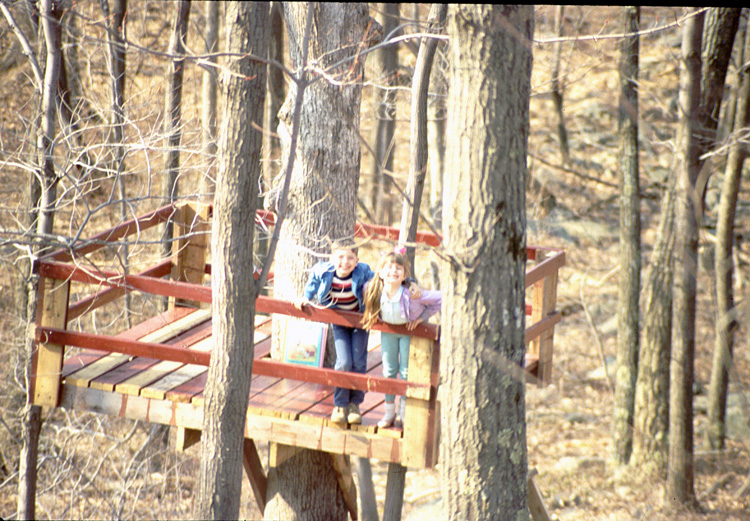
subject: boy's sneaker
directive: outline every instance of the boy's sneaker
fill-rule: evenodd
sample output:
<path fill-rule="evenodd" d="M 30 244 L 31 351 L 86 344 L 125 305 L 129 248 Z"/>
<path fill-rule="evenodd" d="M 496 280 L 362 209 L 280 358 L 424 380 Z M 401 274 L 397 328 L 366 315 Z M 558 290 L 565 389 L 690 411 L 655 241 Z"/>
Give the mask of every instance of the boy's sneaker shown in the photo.
<path fill-rule="evenodd" d="M 348 414 L 347 419 L 348 423 L 353 424 L 361 424 L 362 418 L 358 405 L 354 403 L 350 403 L 347 409 Z"/>
<path fill-rule="evenodd" d="M 331 422 L 337 424 L 345 424 L 347 420 L 346 413 L 346 409 L 343 407 L 336 406 L 333 410 L 331 417 Z"/>

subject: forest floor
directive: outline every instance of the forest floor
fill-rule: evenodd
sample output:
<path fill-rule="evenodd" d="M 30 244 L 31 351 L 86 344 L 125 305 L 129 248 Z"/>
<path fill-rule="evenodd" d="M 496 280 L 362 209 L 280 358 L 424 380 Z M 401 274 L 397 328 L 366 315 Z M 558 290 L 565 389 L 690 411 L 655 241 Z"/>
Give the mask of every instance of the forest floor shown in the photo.
<path fill-rule="evenodd" d="M 564 168 L 559 166 L 554 114 L 548 92 L 552 44 L 535 45 L 529 169 L 530 175 L 538 184 L 528 195 L 528 244 L 564 248 L 567 260 L 558 284 L 558 307 L 564 317 L 556 328 L 552 383 L 546 387 L 526 386 L 528 466 L 537 471 L 536 480 L 552 518 L 562 521 L 604 521 L 685 519 L 695 521 L 750 521 L 750 438 L 747 415 L 740 411 L 724 452 L 711 451 L 706 440 L 706 410 L 695 405 L 695 491 L 703 512 L 663 513 L 665 476 L 614 464 L 611 458 L 611 426 L 613 394 L 603 370 L 603 361 L 615 358 L 618 267 L 617 109 L 617 49 L 615 41 L 590 40 L 564 46 L 566 117 L 573 161 Z M 40 455 L 39 518 L 138 518 L 190 518 L 198 471 L 197 446 L 180 455 L 159 441 L 160 431 L 151 425 L 57 410 L 45 416 Z M 677 90 L 679 32 L 675 29 L 641 39 L 641 106 L 644 266 L 647 270 L 660 210 L 658 183 L 669 170 L 672 154 L 670 147 L 676 120 L 673 105 Z M 1 438 L 0 457 L 0 518 L 11 519 L 16 509 L 19 420 L 18 370 L 7 350 L 0 357 L 6 381 L 0 385 Z M 712 271 L 700 270 L 696 344 L 696 403 L 706 398 L 714 343 L 714 313 Z M 403 519 L 411 521 L 440 519 L 440 468 L 407 472 Z M 16 69 L 0 78 L 0 120 L 6 133 L 18 113 L 29 110 L 17 100 L 27 84 Z M 619 11 L 615 8 L 582 7 L 568 11 L 583 35 L 617 31 Z M 737 336 L 734 378 L 731 391 L 738 397 L 750 396 L 750 348 L 746 321 Z M 7 336 L 15 315 L 5 262 L 0 283 L 0 326 L 3 346 L 14 344 Z M 537 7 L 536 39 L 550 38 L 554 6 Z M 17 182 L 0 174 L 0 193 L 4 207 L 18 204 Z M 383 508 L 387 465 L 373 461 L 373 473 L 379 507 Z M 673 19 L 677 10 L 644 8 L 643 26 Z M 261 518 L 244 478 L 241 516 L 252 520 Z M 406 173 L 408 135 L 400 135 L 395 169 Z M 750 215 L 746 210 L 737 217 L 745 237 L 750 237 Z M 745 284 L 738 292 L 747 292 L 750 270 L 745 263 L 742 267 Z M 710 252 L 710 242 L 701 240 L 702 251 Z M 408 124 L 399 124 L 399 132 L 408 133 Z M 708 210 L 706 222 L 716 217 Z M 265 446 L 261 444 L 261 457 L 265 460 Z M 747 185 L 741 197 L 747 200 Z"/>

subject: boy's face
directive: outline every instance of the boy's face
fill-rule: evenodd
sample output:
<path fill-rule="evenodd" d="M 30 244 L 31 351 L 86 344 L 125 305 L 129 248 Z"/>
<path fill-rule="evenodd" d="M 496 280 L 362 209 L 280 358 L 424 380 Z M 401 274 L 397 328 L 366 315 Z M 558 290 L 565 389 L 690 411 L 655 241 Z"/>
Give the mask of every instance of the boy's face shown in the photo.
<path fill-rule="evenodd" d="M 358 256 L 351 250 L 334 250 L 331 255 L 331 261 L 335 268 L 337 277 L 346 277 L 350 275 L 358 263 Z"/>

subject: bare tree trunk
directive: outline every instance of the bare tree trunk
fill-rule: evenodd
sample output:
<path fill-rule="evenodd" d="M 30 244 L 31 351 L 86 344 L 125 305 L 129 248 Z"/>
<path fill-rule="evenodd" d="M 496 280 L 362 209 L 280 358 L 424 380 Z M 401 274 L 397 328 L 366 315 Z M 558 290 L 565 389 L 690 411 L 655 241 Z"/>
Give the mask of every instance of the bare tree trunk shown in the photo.
<path fill-rule="evenodd" d="M 736 309 L 734 303 L 733 277 L 734 273 L 733 253 L 734 239 L 734 222 L 743 165 L 747 155 L 747 148 L 736 133 L 746 127 L 750 121 L 750 73 L 744 66 L 738 73 L 735 120 L 734 124 L 735 134 L 732 138 L 723 183 L 717 221 L 715 261 L 717 311 L 716 328 L 716 341 L 714 351 L 709 396 L 708 414 L 709 420 L 709 441 L 713 449 L 720 450 L 724 448 L 726 432 L 725 427 L 726 408 L 729 379 L 729 371 L 732 367 L 734 336 L 738 326 Z M 745 37 L 739 63 L 745 63 L 746 56 L 750 56 L 750 32 L 745 28 Z"/>
<path fill-rule="evenodd" d="M 436 229 L 442 229 L 442 189 L 445 158 L 445 136 L 446 130 L 448 85 L 447 70 L 448 64 L 446 54 L 447 46 L 439 43 L 430 77 L 430 95 L 432 99 L 428 104 L 428 132 L 430 199 L 430 215 Z"/>
<path fill-rule="evenodd" d="M 379 76 L 376 81 L 383 85 L 382 89 L 377 88 L 372 91 L 376 99 L 375 121 L 373 128 L 374 154 L 371 171 L 372 180 L 370 201 L 374 211 L 375 221 L 390 226 L 392 218 L 392 204 L 391 195 L 393 182 L 392 177 L 396 143 L 394 138 L 396 126 L 396 92 L 398 68 L 398 44 L 390 44 L 375 52 L 375 68 Z M 383 28 L 384 37 L 392 38 L 400 23 L 399 3 L 378 3 L 379 20 Z"/>
<path fill-rule="evenodd" d="M 421 40 L 412 85 L 410 158 L 409 173 L 405 199 L 403 203 L 399 239 L 403 243 L 411 243 L 415 241 L 424 186 L 426 176 L 428 155 L 427 136 L 427 99 L 431 69 L 438 44 L 437 39 L 430 38 Z M 429 33 L 438 34 L 444 26 L 447 14 L 447 4 L 432 4 L 428 19 Z M 414 272 L 416 273 L 414 246 L 407 246 L 407 254 Z"/>
<path fill-rule="evenodd" d="M 125 41 L 123 33 L 124 18 L 127 10 L 127 0 L 115 0 L 113 9 L 111 12 L 108 0 L 99 0 L 105 19 L 105 25 L 107 29 L 107 43 L 110 80 L 111 84 L 111 113 L 109 142 L 112 147 L 114 155 L 111 167 L 119 190 L 121 217 L 124 222 L 129 218 L 129 212 L 125 182 L 123 176 L 125 155 L 124 136 L 124 111 L 126 68 L 126 60 Z M 122 246 L 122 254 L 121 263 L 125 276 L 129 273 L 129 245 L 125 242 Z M 131 304 L 132 296 L 129 291 L 125 297 L 125 315 L 127 326 L 131 328 Z"/>
<path fill-rule="evenodd" d="M 279 204 L 286 217 L 282 226 L 275 271 L 274 296 L 288 300 L 300 294 L 310 266 L 317 260 L 313 252 L 324 254 L 330 251 L 330 240 L 353 236 L 360 160 L 359 118 L 363 64 L 359 59 L 328 72 L 334 81 L 323 78 L 308 87 L 304 92 L 297 151 L 290 150 L 293 131 L 292 110 L 300 87 L 291 85 L 280 114 L 279 134 L 282 142 L 282 160 L 285 164 L 291 153 L 296 153 L 287 205 Z M 306 449 L 269 470 L 265 517 L 270 519 L 319 520 L 345 520 L 348 514 L 331 459 L 327 454 Z M 308 59 L 324 69 L 345 58 L 354 56 L 363 43 L 369 18 L 366 4 L 348 3 L 284 3 L 292 63 L 299 72 L 307 64 L 305 35 L 308 15 L 312 17 Z"/>
<path fill-rule="evenodd" d="M 626 464 L 631 456 L 635 393 L 640 339 L 639 308 L 641 265 L 641 242 L 639 162 L 638 157 L 638 94 L 639 42 L 640 8 L 635 6 L 623 7 L 623 32 L 632 36 L 623 39 L 621 46 L 619 127 L 620 149 L 620 268 L 618 319 L 618 341 L 614 412 L 613 441 L 615 460 L 621 464 Z"/>
<path fill-rule="evenodd" d="M 700 54 L 704 16 L 699 14 L 686 20 L 683 32 L 679 101 L 680 112 L 677 137 L 675 231 L 675 259 L 672 346 L 672 358 L 670 364 L 669 448 L 665 502 L 672 509 L 694 506 L 695 500 L 693 466 L 693 414 L 692 389 L 694 378 L 695 326 L 698 226 L 701 210 L 701 195 L 695 191 L 698 174 L 698 147 L 695 127 L 700 100 L 701 59 Z"/>
<path fill-rule="evenodd" d="M 253 127 L 261 127 L 265 102 L 266 66 L 264 62 L 243 58 L 234 60 L 230 66 L 231 74 L 224 79 L 225 97 L 222 133 L 219 148 L 219 173 L 213 216 L 212 252 L 213 334 L 216 344 L 212 353 L 205 391 L 205 404 L 198 492 L 195 507 L 196 519 L 236 519 L 239 514 L 243 465 L 239 455 L 243 452 L 245 423 L 254 349 L 252 335 L 247 334 L 248 324 L 254 324 L 256 290 L 252 270 L 254 227 L 258 181 L 261 175 L 262 134 Z M 268 34 L 268 2 L 233 2 L 227 5 L 227 52 L 241 54 L 251 53 L 265 59 Z"/>
<path fill-rule="evenodd" d="M 563 104 L 563 92 L 561 84 L 561 75 L 560 70 L 563 41 L 561 40 L 554 44 L 552 78 L 552 97 L 554 109 L 557 116 L 557 131 L 561 157 L 561 164 L 567 164 L 570 160 L 570 152 L 566 127 L 565 122 Z M 560 39 L 564 34 L 564 5 L 557 5 L 555 12 L 555 33 Z"/>
<path fill-rule="evenodd" d="M 524 333 L 524 274 L 526 258 L 525 231 L 526 227 L 525 188 L 533 27 L 533 6 L 473 5 L 460 4 L 450 8 L 448 30 L 451 40 L 451 85 L 449 105 L 449 127 L 444 212 L 444 244 L 450 257 L 441 274 L 441 287 L 444 293 L 441 344 L 442 405 L 441 440 L 441 474 L 444 520 L 459 520 L 528 519 L 526 430 L 525 417 L 525 378 L 522 367 L 525 352 Z"/>
<path fill-rule="evenodd" d="M 201 179 L 200 195 L 202 199 L 209 202 L 213 200 L 215 189 L 217 138 L 216 128 L 218 76 L 218 68 L 213 67 L 202 72 L 202 139 L 203 153 L 205 157 L 206 167 Z M 211 0 L 204 3 L 206 24 L 205 29 L 205 37 L 206 53 L 213 54 L 218 52 L 219 13 L 220 3 L 216 0 Z M 213 64 L 217 63 L 217 57 L 211 56 L 207 60 Z"/>
<path fill-rule="evenodd" d="M 166 90 L 165 103 L 165 129 L 167 151 L 165 163 L 164 194 L 167 202 L 171 203 L 175 201 L 179 193 L 178 180 L 180 162 L 181 124 L 181 106 L 183 81 L 185 62 L 184 58 L 185 50 L 184 45 L 187 33 L 188 23 L 191 4 L 190 0 L 179 0 L 177 4 L 173 34 L 170 42 L 169 51 L 170 56 L 178 56 L 169 58 L 168 77 L 169 82 Z M 173 228 L 171 220 L 165 226 L 163 253 L 168 258 L 171 254 Z"/>
<path fill-rule="evenodd" d="M 36 220 L 35 225 L 37 236 L 51 235 L 53 231 L 57 194 L 57 182 L 54 161 L 55 126 L 59 76 L 62 63 L 60 20 L 63 14 L 63 4 L 55 0 L 42 0 L 41 5 L 41 19 L 47 55 L 42 94 L 41 130 L 38 141 L 41 185 L 38 190 L 32 190 L 32 197 L 29 202 L 39 209 L 39 213 L 30 212 L 30 217 Z M 40 407 L 28 403 L 24 409 L 23 444 L 20 455 L 19 474 L 18 519 L 36 519 L 35 510 L 37 479 L 37 459 L 38 445 L 42 422 Z M 31 373 L 31 354 L 34 346 L 28 334 L 26 343 L 28 355 L 27 363 L 25 363 L 27 388 Z M 36 277 L 32 275 L 29 291 L 28 306 L 36 308 Z M 43 251 L 44 245 L 40 244 L 34 249 L 38 252 Z M 35 322 L 29 321 L 29 328 Z"/>

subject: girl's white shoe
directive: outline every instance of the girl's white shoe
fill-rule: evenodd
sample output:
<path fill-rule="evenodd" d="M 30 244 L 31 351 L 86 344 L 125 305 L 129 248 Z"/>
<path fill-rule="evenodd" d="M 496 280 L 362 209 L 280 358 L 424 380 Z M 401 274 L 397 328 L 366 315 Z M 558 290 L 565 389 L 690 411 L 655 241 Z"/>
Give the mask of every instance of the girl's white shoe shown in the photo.
<path fill-rule="evenodd" d="M 378 423 L 378 428 L 387 428 L 392 426 L 395 420 L 396 416 L 395 410 L 396 406 L 395 402 L 391 403 L 385 402 L 385 412 L 384 416 Z"/>

